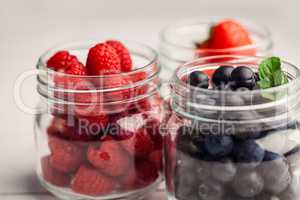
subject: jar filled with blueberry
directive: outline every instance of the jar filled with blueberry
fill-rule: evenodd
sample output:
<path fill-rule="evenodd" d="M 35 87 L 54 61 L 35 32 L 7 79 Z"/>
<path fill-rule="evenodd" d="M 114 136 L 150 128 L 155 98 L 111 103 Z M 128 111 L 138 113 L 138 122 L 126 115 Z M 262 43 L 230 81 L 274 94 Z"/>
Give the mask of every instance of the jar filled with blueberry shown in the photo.
<path fill-rule="evenodd" d="M 173 200 L 224 200 L 243 199 L 260 200 L 264 199 L 293 200 L 300 199 L 300 134 L 299 130 L 300 100 L 300 70 L 295 66 L 276 57 L 267 58 L 243 56 L 217 56 L 198 59 L 183 65 L 175 71 L 171 84 L 171 104 L 172 114 L 163 130 L 166 134 L 165 139 L 165 170 L 168 199 Z"/>

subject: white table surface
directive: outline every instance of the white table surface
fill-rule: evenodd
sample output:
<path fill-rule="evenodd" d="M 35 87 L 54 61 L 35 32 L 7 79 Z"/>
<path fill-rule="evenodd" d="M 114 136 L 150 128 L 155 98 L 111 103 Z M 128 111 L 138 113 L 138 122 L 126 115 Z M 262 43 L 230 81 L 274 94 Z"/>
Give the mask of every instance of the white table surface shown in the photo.
<path fill-rule="evenodd" d="M 274 36 L 274 40 L 276 44 L 275 53 L 296 64 L 300 64 L 298 53 L 300 42 L 298 21 L 297 5 L 293 4 L 293 0 L 286 0 L 284 6 L 280 0 L 264 1 L 254 0 L 250 2 L 229 0 L 221 6 L 218 0 L 201 2 L 194 0 L 187 4 L 169 0 L 165 1 L 154 0 L 149 2 L 136 0 L 130 1 L 94 1 L 56 0 L 52 1 L 18 0 L 0 0 L 0 89 L 1 93 L 0 102 L 1 107 L 0 120 L 0 200 L 15 200 L 19 199 L 26 200 L 50 200 L 54 199 L 40 187 L 35 176 L 35 153 L 32 127 L 33 123 L 33 116 L 23 113 L 15 104 L 13 97 L 13 90 L 14 82 L 21 72 L 34 68 L 39 55 L 48 48 L 54 45 L 65 41 L 80 40 L 88 38 L 111 38 L 120 37 L 141 41 L 154 47 L 158 46 L 158 32 L 161 28 L 177 19 L 202 15 L 243 16 L 260 22 L 269 26 Z M 23 89 L 24 100 L 30 105 L 35 105 L 38 99 L 35 93 L 35 80 L 28 80 Z M 164 199 L 163 192 L 158 192 L 148 199 Z"/>

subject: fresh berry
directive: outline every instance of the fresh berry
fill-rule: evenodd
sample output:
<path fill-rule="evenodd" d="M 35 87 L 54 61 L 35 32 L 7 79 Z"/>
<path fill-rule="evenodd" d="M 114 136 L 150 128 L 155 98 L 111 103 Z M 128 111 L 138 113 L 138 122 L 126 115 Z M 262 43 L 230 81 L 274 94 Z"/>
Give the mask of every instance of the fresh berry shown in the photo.
<path fill-rule="evenodd" d="M 256 167 L 263 161 L 265 153 L 264 149 L 261 148 L 255 141 L 256 140 L 248 140 L 244 141 L 240 141 L 236 143 L 233 151 L 233 155 L 237 163 L 246 168 L 254 168 Z"/>
<path fill-rule="evenodd" d="M 242 172 L 235 176 L 235 177 L 232 183 L 232 187 L 237 195 L 238 195 L 245 198 L 250 198 L 255 196 L 262 192 L 264 186 L 264 182 L 261 176 L 255 172 L 253 171 L 254 172 L 249 171 L 251 172 Z"/>
<path fill-rule="evenodd" d="M 67 175 L 53 168 L 50 164 L 50 156 L 46 156 L 41 159 L 41 166 L 43 178 L 48 182 L 56 186 L 63 187 L 69 186 L 70 182 L 70 178 L 69 175 Z"/>
<path fill-rule="evenodd" d="M 234 69 L 231 74 L 232 87 L 235 89 L 242 88 L 247 88 L 251 90 L 255 87 L 256 83 L 255 74 L 249 67 L 241 66 Z"/>
<path fill-rule="evenodd" d="M 227 48 L 238 47 L 252 44 L 252 41 L 248 32 L 241 24 L 236 21 L 232 20 L 226 20 L 220 22 L 213 27 L 211 31 L 211 36 L 209 40 L 209 45 L 210 47 L 214 47 L 216 49 L 222 49 Z"/>
<path fill-rule="evenodd" d="M 205 138 L 204 148 L 207 153 L 213 158 L 221 158 L 230 155 L 232 151 L 233 147 L 233 140 L 231 136 L 212 135 L 210 135 Z"/>
<path fill-rule="evenodd" d="M 148 160 L 156 166 L 156 168 L 158 171 L 162 171 L 163 167 L 163 162 L 162 151 L 160 150 L 155 150 L 157 151 L 153 151 L 149 156 Z"/>
<path fill-rule="evenodd" d="M 82 116 L 78 115 L 77 118 L 76 129 L 75 129 L 77 134 L 84 136 L 85 135 L 91 137 L 97 136 L 101 136 L 102 133 L 105 129 L 109 121 L 109 120 L 108 116 L 104 114 L 100 115 L 100 112 L 99 115 L 95 116 Z"/>
<path fill-rule="evenodd" d="M 155 182 L 159 175 L 158 171 L 155 166 L 155 165 L 150 162 L 146 160 L 138 160 L 136 164 L 137 182 L 138 186 L 140 187 L 144 187 L 149 185 L 154 182 Z"/>
<path fill-rule="evenodd" d="M 47 67 L 53 69 L 53 70 L 62 72 L 67 74 L 80 75 L 85 75 L 85 68 L 83 64 L 75 57 L 77 56 L 72 55 L 67 51 L 59 51 L 50 58 L 47 62 Z"/>
<path fill-rule="evenodd" d="M 289 200 L 298 199 L 300 196 L 300 189 L 299 191 L 300 186 L 298 174 L 295 174 L 292 178 L 292 180 L 290 184 L 279 196 L 280 199 L 285 200 Z"/>
<path fill-rule="evenodd" d="M 208 181 L 201 183 L 200 184 L 198 190 L 198 192 L 200 199 L 213 200 L 222 200 L 223 198 L 224 193 L 225 193 L 223 185 L 219 183 L 212 180 L 208 180 Z"/>
<path fill-rule="evenodd" d="M 71 189 L 75 192 L 86 195 L 95 196 L 103 195 L 107 195 L 112 192 L 115 184 L 113 180 L 111 178 L 107 177 L 99 172 L 99 171 L 89 166 L 84 166 L 84 165 L 79 168 L 79 169 L 75 175 L 74 180 L 73 178 Z"/>
<path fill-rule="evenodd" d="M 72 143 L 65 140 L 54 137 L 50 137 L 49 140 L 49 147 L 52 154 L 50 158 L 50 162 L 51 166 L 57 170 L 62 172 L 67 173 L 73 172 L 77 170 L 84 160 L 84 151 L 79 147 Z"/>
<path fill-rule="evenodd" d="M 133 96 L 134 94 L 134 90 L 132 89 L 125 89 L 121 87 L 129 87 L 131 83 L 129 78 L 121 75 L 113 75 L 115 76 L 107 77 L 104 80 L 104 89 L 114 89 L 114 91 L 107 92 L 103 93 L 104 100 L 107 102 L 119 101 L 126 100 Z"/>
<path fill-rule="evenodd" d="M 188 83 L 193 86 L 201 88 L 206 88 L 206 90 L 209 86 L 209 79 L 208 77 L 204 72 L 200 71 L 195 71 L 191 73 L 188 77 Z"/>
<path fill-rule="evenodd" d="M 88 76 L 89 75 L 104 75 L 120 73 L 121 71 L 121 62 L 117 53 L 115 49 L 109 45 L 102 43 L 100 43 L 95 46 L 91 48 L 88 54 L 86 67 Z"/>
<path fill-rule="evenodd" d="M 121 64 L 121 68 L 122 72 L 128 72 L 132 70 L 132 60 L 130 54 L 128 50 L 121 42 L 114 40 L 108 40 L 110 41 L 106 41 L 106 45 L 107 44 L 114 48 L 118 55 L 120 59 Z"/>
<path fill-rule="evenodd" d="M 198 182 L 197 177 L 193 174 L 191 169 L 180 166 L 177 165 L 174 177 L 175 193 L 176 198 L 179 199 L 198 199 L 197 186 Z"/>
<path fill-rule="evenodd" d="M 115 177 L 121 176 L 125 174 L 130 167 L 131 162 L 129 158 L 124 152 L 116 141 L 112 140 L 109 141 L 101 142 L 100 147 L 91 145 L 88 150 L 88 159 L 91 164 L 95 167 L 99 169 L 104 173 L 110 176 Z"/>
<path fill-rule="evenodd" d="M 135 167 L 130 169 L 129 170 L 124 176 L 120 178 L 120 182 L 122 190 L 130 190 L 142 188 L 154 182 L 158 177 L 158 172 L 156 168 L 151 162 L 144 160 L 138 160 Z"/>
<path fill-rule="evenodd" d="M 154 144 L 150 136 L 144 128 L 142 128 L 138 130 L 128 139 L 127 139 L 120 141 L 124 149 L 132 156 L 139 157 L 143 157 L 147 155 L 153 151 L 154 149 Z"/>
<path fill-rule="evenodd" d="M 149 134 L 153 141 L 154 142 L 155 150 L 161 150 L 163 147 L 163 137 L 161 132 L 160 131 L 160 123 L 158 119 L 153 118 L 149 118 L 146 122 L 146 123 L 144 127 L 147 133 Z"/>
<path fill-rule="evenodd" d="M 235 165 L 230 160 L 226 160 L 223 162 L 216 162 L 216 163 L 212 165 L 211 172 L 213 177 L 217 180 L 224 183 L 229 182 L 233 179 L 237 171 L 237 169 Z"/>
<path fill-rule="evenodd" d="M 177 149 L 185 153 L 189 154 L 194 157 L 199 157 L 204 158 L 204 153 L 205 155 L 203 148 L 204 141 L 204 137 L 199 136 L 199 138 L 194 138 L 196 134 L 191 128 L 186 126 L 181 126 L 177 131 L 178 134 L 177 135 L 176 141 Z"/>
<path fill-rule="evenodd" d="M 68 118 L 62 117 L 54 117 L 51 122 L 47 129 L 47 133 L 49 134 L 47 135 L 60 137 L 68 139 L 72 135 L 73 131 L 73 127 L 75 123 L 75 119 L 70 115 L 69 114 Z"/>
<path fill-rule="evenodd" d="M 264 162 L 259 166 L 259 171 L 264 180 L 265 184 L 265 190 L 270 193 L 276 195 L 280 193 L 285 189 L 286 189 L 289 184 L 291 180 L 290 172 L 289 171 L 289 167 L 286 159 L 277 154 L 270 152 L 266 151 L 265 154 Z"/>
<path fill-rule="evenodd" d="M 224 88 L 231 80 L 231 74 L 234 69 L 232 66 L 220 66 L 214 73 L 212 77 L 212 81 L 215 86 L 219 88 Z"/>
<path fill-rule="evenodd" d="M 189 162 L 194 164 L 192 165 L 195 165 L 196 171 L 195 169 L 195 174 L 197 178 L 200 182 L 204 182 L 209 180 L 212 179 L 212 173 L 211 168 L 212 170 L 212 166 L 211 162 L 201 160 L 199 161 L 195 159 Z M 186 160 L 182 159 L 181 161 L 183 162 L 187 162 Z M 192 168 L 191 170 L 193 171 Z"/>

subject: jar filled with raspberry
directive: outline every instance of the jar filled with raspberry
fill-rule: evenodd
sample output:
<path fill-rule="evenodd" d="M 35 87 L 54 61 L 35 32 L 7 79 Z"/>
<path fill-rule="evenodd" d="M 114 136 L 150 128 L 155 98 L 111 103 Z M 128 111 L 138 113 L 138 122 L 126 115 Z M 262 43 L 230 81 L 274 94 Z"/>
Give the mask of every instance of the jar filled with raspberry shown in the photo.
<path fill-rule="evenodd" d="M 225 19 L 218 17 L 208 17 L 206 18 L 202 18 L 182 21 L 171 25 L 162 30 L 160 37 L 160 56 L 159 60 L 162 65 L 162 75 L 167 79 L 171 78 L 171 75 L 178 66 L 195 59 L 208 56 L 225 55 L 236 55 L 259 56 L 268 56 L 272 54 L 273 46 L 272 38 L 271 34 L 267 28 L 254 22 L 242 19 Z"/>
<path fill-rule="evenodd" d="M 162 131 L 167 133 L 165 141 L 165 169 L 168 199 L 173 200 L 188 200 L 204 199 L 208 200 L 239 199 L 251 199 L 255 200 L 268 199 L 297 200 L 300 196 L 300 184 L 299 180 L 300 164 L 300 133 L 299 129 L 300 101 L 300 70 L 295 66 L 276 57 L 269 58 L 229 55 L 202 58 L 183 65 L 175 71 L 171 84 L 171 101 L 172 115 Z"/>
<path fill-rule="evenodd" d="M 38 161 L 37 174 L 42 185 L 49 191 L 61 199 L 136 199 L 144 196 L 149 192 L 155 189 L 161 181 L 162 161 L 162 138 L 160 134 L 160 125 L 164 117 L 163 102 L 159 92 L 161 82 L 158 76 L 160 71 L 157 62 L 157 54 L 149 47 L 138 43 L 111 40 L 102 42 L 81 42 L 64 45 L 50 50 L 40 57 L 37 67 L 39 71 L 37 78 L 38 82 L 37 90 L 41 97 L 40 107 L 45 111 L 35 117 L 35 134 L 38 153 Z"/>

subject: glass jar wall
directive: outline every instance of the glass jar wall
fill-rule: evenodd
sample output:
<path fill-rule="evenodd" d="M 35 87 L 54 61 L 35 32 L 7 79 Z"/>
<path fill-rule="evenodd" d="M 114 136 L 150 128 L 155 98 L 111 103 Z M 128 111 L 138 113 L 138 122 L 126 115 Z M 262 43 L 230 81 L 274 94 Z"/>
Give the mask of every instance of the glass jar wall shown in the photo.
<path fill-rule="evenodd" d="M 298 68 L 286 62 L 282 64 L 282 68 L 289 78 L 289 83 L 281 86 L 263 90 L 258 89 L 235 91 L 230 90 L 224 91 L 198 88 L 190 86 L 184 81 L 187 75 L 194 71 L 212 72 L 219 66 L 227 65 L 234 66 L 248 66 L 257 72 L 258 64 L 264 59 L 259 57 L 231 56 L 217 56 L 209 58 L 202 58 L 186 64 L 177 69 L 171 83 L 171 100 L 172 115 L 164 127 L 165 137 L 165 168 L 168 199 L 177 200 L 189 200 L 204 199 L 208 200 L 239 199 L 266 199 L 295 200 L 300 198 L 300 184 L 299 180 L 300 164 L 300 134 L 299 130 L 300 100 L 300 72 Z"/>

